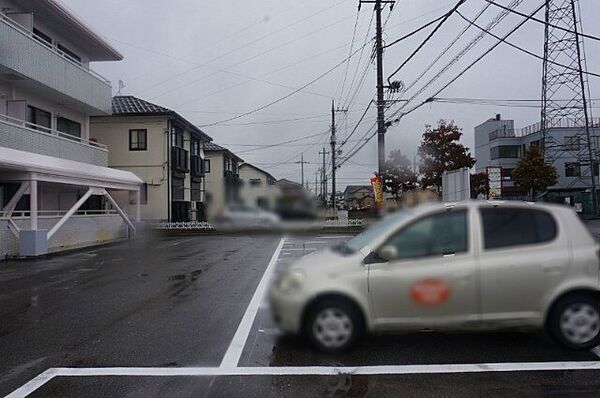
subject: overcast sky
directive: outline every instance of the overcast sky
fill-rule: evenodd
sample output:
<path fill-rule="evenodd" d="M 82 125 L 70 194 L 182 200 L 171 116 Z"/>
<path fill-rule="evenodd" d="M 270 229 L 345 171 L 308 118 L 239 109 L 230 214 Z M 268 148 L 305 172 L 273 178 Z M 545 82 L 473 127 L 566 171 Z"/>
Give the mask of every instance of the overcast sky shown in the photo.
<path fill-rule="evenodd" d="M 341 141 L 350 133 L 375 92 L 375 68 L 369 62 L 371 44 L 357 52 L 374 34 L 373 8 L 368 4 L 357 10 L 357 0 L 175 0 L 168 2 L 160 0 L 61 0 L 126 56 L 121 62 L 95 64 L 93 68 L 113 82 L 113 93 L 122 79 L 126 86 L 120 93 L 135 96 L 173 109 L 197 125 L 208 125 L 256 109 L 288 95 L 341 63 L 336 69 L 302 91 L 260 111 L 232 121 L 202 128 L 214 140 L 278 177 L 300 181 L 300 154 L 304 151 L 305 177 L 313 184 L 320 159 L 318 151 L 328 145 L 331 101 L 348 108 L 348 114 L 338 113 L 338 136 Z M 542 61 L 502 44 L 437 97 L 449 98 L 540 99 Z M 426 124 L 433 124 L 441 118 L 454 120 L 464 130 L 463 143 L 473 148 L 473 127 L 498 113 L 521 127 L 540 121 L 540 109 L 499 106 L 433 103 L 425 106 L 407 116 L 387 131 L 386 150 L 400 149 L 412 159 Z M 391 13 L 384 9 L 385 41 L 389 43 L 449 10 L 456 1 L 436 0 L 399 0 Z M 455 14 L 422 50 L 394 79 L 409 85 L 467 24 Z M 377 166 L 375 138 L 339 170 L 338 177 L 341 190 L 346 184 L 366 184 Z M 488 35 L 412 102 L 407 109 L 429 97 L 497 41 Z M 427 30 L 386 50 L 384 68 L 386 77 L 403 62 L 427 34 Z M 542 56 L 543 26 L 530 21 L 510 38 L 512 42 Z M 392 97 L 396 99 L 409 98 L 457 54 L 479 31 L 473 26 L 454 45 L 429 73 L 408 92 Z M 580 0 L 585 33 L 600 36 L 600 1 Z M 343 149 L 347 155 L 375 122 L 375 110 L 372 106 L 362 123 Z M 600 43 L 586 40 L 587 60 L 589 71 L 600 72 Z M 472 17 L 487 4 L 482 0 L 469 0 L 459 9 L 468 17 Z M 509 14 L 493 31 L 500 35 L 508 31 L 522 19 Z M 269 144 L 315 135 L 311 138 L 274 148 L 259 150 L 249 145 Z M 524 0 L 517 10 L 528 13 L 541 5 L 541 0 Z M 485 25 L 501 11 L 492 5 L 477 21 Z M 598 98 L 598 78 L 590 77 L 591 97 Z M 355 24 L 356 30 L 350 62 L 340 63 L 349 56 Z M 399 103 L 388 110 L 388 115 L 399 108 Z M 510 0 L 496 0 L 506 5 Z M 364 85 L 359 85 L 365 72 Z"/>

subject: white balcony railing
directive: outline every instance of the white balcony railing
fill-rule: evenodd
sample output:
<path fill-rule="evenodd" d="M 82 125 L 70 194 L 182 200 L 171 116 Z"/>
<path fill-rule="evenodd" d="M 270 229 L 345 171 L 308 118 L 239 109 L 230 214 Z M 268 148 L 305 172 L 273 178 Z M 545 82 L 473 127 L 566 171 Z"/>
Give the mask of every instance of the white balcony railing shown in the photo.
<path fill-rule="evenodd" d="M 0 146 L 13 149 L 72 160 L 102 166 L 107 166 L 108 160 L 108 149 L 106 145 L 85 139 L 9 116 L 0 114 Z"/>
<path fill-rule="evenodd" d="M 98 73 L 89 68 L 88 66 L 78 61 L 54 46 L 45 42 L 43 38 L 40 37 L 5 14 L 0 11 L 0 20 L 27 36 L 36 42 L 63 59 L 68 62 L 87 73 L 93 76 L 99 80 L 110 85 L 110 81 Z"/>
<path fill-rule="evenodd" d="M 91 69 L 86 65 L 74 59 L 45 41 L 4 14 L 0 13 L 0 66 L 13 72 L 17 76 L 16 83 L 21 76 L 38 86 L 28 88 L 32 90 L 45 90 L 50 89 L 55 91 L 57 102 L 69 101 L 77 108 L 87 113 L 111 114 L 111 86 L 109 81 Z"/>

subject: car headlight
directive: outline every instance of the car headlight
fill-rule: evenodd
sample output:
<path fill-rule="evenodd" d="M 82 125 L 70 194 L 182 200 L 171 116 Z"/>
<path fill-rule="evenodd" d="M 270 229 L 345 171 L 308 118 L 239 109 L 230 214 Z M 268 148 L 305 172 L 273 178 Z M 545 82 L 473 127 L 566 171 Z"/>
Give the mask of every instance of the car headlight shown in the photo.
<path fill-rule="evenodd" d="M 304 281 L 305 277 L 304 273 L 298 270 L 292 270 L 284 273 L 279 280 L 277 285 L 280 291 L 284 293 L 293 293 L 298 291 L 302 288 Z"/>

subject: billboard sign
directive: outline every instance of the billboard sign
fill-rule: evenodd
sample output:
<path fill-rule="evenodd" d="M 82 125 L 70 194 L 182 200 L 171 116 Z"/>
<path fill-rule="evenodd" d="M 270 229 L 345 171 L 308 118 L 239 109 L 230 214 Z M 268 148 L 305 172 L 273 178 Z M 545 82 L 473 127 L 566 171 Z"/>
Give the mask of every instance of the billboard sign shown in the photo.
<path fill-rule="evenodd" d="M 487 173 L 489 185 L 489 192 L 488 199 L 500 199 L 502 194 L 502 167 L 487 167 L 486 171 Z"/>

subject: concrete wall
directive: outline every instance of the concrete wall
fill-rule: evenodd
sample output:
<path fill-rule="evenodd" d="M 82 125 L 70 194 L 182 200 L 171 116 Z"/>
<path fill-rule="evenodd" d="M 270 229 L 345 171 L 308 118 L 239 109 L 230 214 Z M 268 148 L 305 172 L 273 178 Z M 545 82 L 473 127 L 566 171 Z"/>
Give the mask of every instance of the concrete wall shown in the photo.
<path fill-rule="evenodd" d="M 132 172 L 146 183 L 148 193 L 147 204 L 141 205 L 141 215 L 143 220 L 168 220 L 168 150 L 167 117 L 93 117 L 91 121 L 91 136 L 109 147 L 108 166 L 114 168 Z M 147 151 L 129 151 L 129 129 L 147 129 Z M 127 193 L 116 193 L 115 196 L 120 204 L 124 204 L 128 214 L 135 214 L 134 206 L 129 204 L 129 197 Z"/>
<path fill-rule="evenodd" d="M 242 183 L 240 191 L 240 198 L 246 205 L 259 207 L 258 203 L 261 198 L 266 199 L 266 209 L 274 211 L 279 191 L 276 185 L 268 183 L 270 180 L 266 174 L 248 165 L 243 165 L 239 168 L 240 178 Z M 259 180 L 261 185 L 252 185 L 250 180 Z"/>
<path fill-rule="evenodd" d="M 206 193 L 207 217 L 210 222 L 223 208 L 225 204 L 225 192 L 224 165 L 223 154 L 219 152 L 205 152 L 206 159 L 210 160 L 210 172 L 205 174 Z"/>
<path fill-rule="evenodd" d="M 127 238 L 127 226 L 119 215 L 111 214 L 107 215 L 87 216 L 73 216 L 65 223 L 49 241 L 49 252 L 56 252 L 69 249 L 104 243 Z M 19 256 L 19 248 L 18 241 L 9 229 L 6 220 L 0 218 L 0 258 Z M 38 221 L 40 229 L 49 229 L 61 218 L 57 217 L 40 217 Z M 29 224 L 29 218 L 20 219 L 16 218 L 15 221 L 20 228 L 27 228 Z"/>

